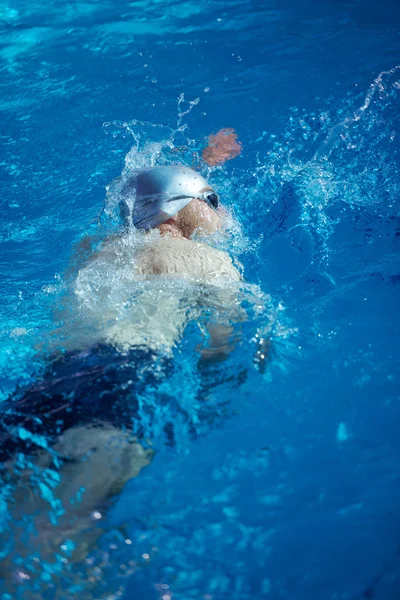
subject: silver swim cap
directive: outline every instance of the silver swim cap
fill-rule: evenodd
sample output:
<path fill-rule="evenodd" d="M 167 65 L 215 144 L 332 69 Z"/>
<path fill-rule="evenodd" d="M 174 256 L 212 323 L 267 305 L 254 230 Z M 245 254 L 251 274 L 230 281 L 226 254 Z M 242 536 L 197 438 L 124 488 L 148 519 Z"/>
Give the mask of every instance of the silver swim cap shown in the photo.
<path fill-rule="evenodd" d="M 120 205 L 121 215 L 126 224 L 129 220 L 132 205 L 132 222 L 135 227 L 141 229 L 148 229 L 158 226 L 176 214 L 190 202 L 192 198 L 199 198 L 204 200 L 214 208 L 218 207 L 218 197 L 199 173 L 185 166 L 157 166 L 139 171 L 128 178 L 122 188 Z"/>

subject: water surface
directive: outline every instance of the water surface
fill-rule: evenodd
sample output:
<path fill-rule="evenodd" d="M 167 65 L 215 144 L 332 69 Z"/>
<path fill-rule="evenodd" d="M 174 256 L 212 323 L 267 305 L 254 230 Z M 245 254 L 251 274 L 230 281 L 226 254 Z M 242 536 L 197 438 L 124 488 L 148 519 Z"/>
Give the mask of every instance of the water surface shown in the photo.
<path fill-rule="evenodd" d="M 86 233 L 97 231 L 97 216 L 104 204 L 106 184 L 140 160 L 191 161 L 204 145 L 206 136 L 222 127 L 234 127 L 243 143 L 243 154 L 209 176 L 242 228 L 232 237 L 232 252 L 242 262 L 246 279 L 270 298 L 268 317 L 274 316 L 275 357 L 263 376 L 253 367 L 253 338 L 261 317 L 245 324 L 241 344 L 208 387 L 209 406 L 218 407 L 219 419 L 199 419 L 196 434 L 172 411 L 176 443 L 171 447 L 163 437 L 163 419 L 151 424 L 157 458 L 124 488 L 107 517 L 108 529 L 89 563 L 72 567 L 65 563 L 58 596 L 45 579 L 38 583 L 37 597 L 59 598 L 222 599 L 397 599 L 400 581 L 399 558 L 398 396 L 399 216 L 399 10 L 396 2 L 343 1 L 307 2 L 185 2 L 65 2 L 42 3 L 2 2 L 0 21 L 2 178 L 1 227 L 1 398 L 42 372 L 47 337 L 52 329 L 51 311 L 62 288 L 73 245 Z M 175 356 L 177 376 L 166 384 L 165 393 L 180 400 L 192 416 L 202 415 L 196 402 L 201 384 L 196 369 L 195 350 L 199 333 L 189 328 Z M 112 198 L 105 227 L 115 227 Z M 21 596 L 32 590 L 32 582 L 21 580 Z M 239 383 L 231 373 L 243 373 Z"/>

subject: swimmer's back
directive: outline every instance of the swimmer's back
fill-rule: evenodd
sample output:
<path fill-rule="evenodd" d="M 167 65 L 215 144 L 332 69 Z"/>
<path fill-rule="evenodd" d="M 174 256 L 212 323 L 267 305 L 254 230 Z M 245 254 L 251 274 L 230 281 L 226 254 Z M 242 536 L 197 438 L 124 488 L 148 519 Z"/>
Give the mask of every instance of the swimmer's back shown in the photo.
<path fill-rule="evenodd" d="M 140 275 L 173 275 L 205 280 L 209 283 L 217 283 L 223 280 L 239 281 L 241 278 L 240 274 L 233 264 L 231 259 L 227 253 L 212 247 L 204 243 L 163 234 L 152 246 L 146 248 L 137 258 L 135 270 Z"/>

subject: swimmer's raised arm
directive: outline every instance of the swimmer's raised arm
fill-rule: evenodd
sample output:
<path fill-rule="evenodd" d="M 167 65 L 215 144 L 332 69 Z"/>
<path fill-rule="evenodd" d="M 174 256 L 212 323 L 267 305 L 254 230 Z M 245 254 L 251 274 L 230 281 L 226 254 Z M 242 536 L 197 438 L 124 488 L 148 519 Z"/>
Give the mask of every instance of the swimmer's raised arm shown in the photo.
<path fill-rule="evenodd" d="M 234 158 L 240 154 L 242 149 L 242 145 L 238 138 L 236 133 L 233 128 L 223 128 L 216 133 L 209 136 L 208 139 L 208 143 L 207 147 L 203 149 L 202 158 L 211 166 L 219 165 Z"/>

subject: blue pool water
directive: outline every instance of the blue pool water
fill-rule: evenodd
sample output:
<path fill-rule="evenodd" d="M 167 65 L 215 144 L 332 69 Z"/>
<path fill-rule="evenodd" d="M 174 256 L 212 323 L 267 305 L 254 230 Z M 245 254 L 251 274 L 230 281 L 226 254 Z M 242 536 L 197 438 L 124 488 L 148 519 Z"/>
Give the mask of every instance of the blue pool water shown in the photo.
<path fill-rule="evenodd" d="M 11 545 L 0 549 L 20 574 L 12 598 L 116 598 L 148 600 L 259 600 L 394 600 L 400 597 L 399 357 L 400 223 L 399 105 L 400 95 L 400 11 L 395 1 L 350 0 L 241 2 L 179 1 L 22 2 L 1 0 L 1 179 L 0 230 L 1 400 L 42 375 L 53 329 L 52 312 L 61 300 L 73 247 L 84 235 L 98 232 L 97 216 L 104 204 L 106 186 L 127 167 L 150 161 L 193 163 L 209 134 L 223 127 L 234 127 L 244 147 L 241 156 L 208 174 L 241 226 L 231 237 L 231 251 L 243 264 L 246 281 L 263 290 L 265 309 L 244 324 L 241 340 L 228 360 L 207 377 L 206 393 L 196 365 L 196 348 L 200 334 L 193 321 L 174 355 L 174 374 L 162 385 L 167 400 L 145 427 L 156 454 L 152 462 L 130 481 L 104 514 L 105 532 L 87 558 L 78 563 L 43 561 L 41 577 L 34 577 Z M 263 375 L 253 365 L 255 330 L 271 321 L 274 356 Z M 101 220 L 101 231 L 116 230 L 116 211 L 109 194 Z M 6 502 L 14 490 L 2 485 L 1 527 L 8 531 Z M 164 438 L 165 422 L 172 423 L 174 445 Z M 190 414 L 191 428 L 176 406 Z M 154 390 L 141 400 L 151 406 Z M 6 575 L 2 595 L 8 597 Z"/>

